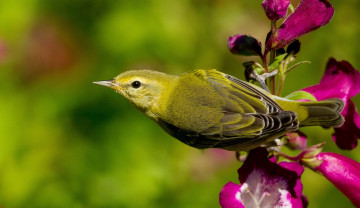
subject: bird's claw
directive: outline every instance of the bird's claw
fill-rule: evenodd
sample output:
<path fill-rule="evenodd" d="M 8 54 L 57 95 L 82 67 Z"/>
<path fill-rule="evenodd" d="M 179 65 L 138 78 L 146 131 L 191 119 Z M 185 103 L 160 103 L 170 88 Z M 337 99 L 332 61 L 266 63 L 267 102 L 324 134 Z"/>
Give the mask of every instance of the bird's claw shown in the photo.
<path fill-rule="evenodd" d="M 268 73 L 264 73 L 260 75 L 254 70 L 252 70 L 249 74 L 249 78 L 253 79 L 259 82 L 263 88 L 264 89 L 269 92 L 270 92 L 266 84 L 266 79 L 268 78 L 276 75 L 278 71 L 276 68 L 275 70 L 272 70 L 274 71 Z"/>

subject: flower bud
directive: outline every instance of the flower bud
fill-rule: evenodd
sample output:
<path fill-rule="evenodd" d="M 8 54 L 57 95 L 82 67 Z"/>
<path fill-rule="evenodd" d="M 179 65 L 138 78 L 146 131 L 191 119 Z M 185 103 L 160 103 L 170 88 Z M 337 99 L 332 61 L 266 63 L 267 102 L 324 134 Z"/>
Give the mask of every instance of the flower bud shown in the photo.
<path fill-rule="evenodd" d="M 271 20 L 277 20 L 286 16 L 287 12 L 290 2 L 290 0 L 264 0 L 262 3 L 262 5 L 268 18 Z"/>
<path fill-rule="evenodd" d="M 305 134 L 299 131 L 297 132 L 290 132 L 286 134 L 288 140 L 287 147 L 288 145 L 291 149 L 298 150 L 302 150 L 306 148 L 307 146 L 307 139 Z"/>
<path fill-rule="evenodd" d="M 287 48 L 286 53 L 290 54 L 295 55 L 300 51 L 300 48 L 301 44 L 299 40 L 296 40 L 292 42 L 292 44 L 291 42 Z"/>
<path fill-rule="evenodd" d="M 241 55 L 245 56 L 260 55 L 258 56 L 262 57 L 261 47 L 261 43 L 254 38 L 250 36 L 239 34 L 228 38 L 228 46 L 230 50 L 232 53 Z"/>

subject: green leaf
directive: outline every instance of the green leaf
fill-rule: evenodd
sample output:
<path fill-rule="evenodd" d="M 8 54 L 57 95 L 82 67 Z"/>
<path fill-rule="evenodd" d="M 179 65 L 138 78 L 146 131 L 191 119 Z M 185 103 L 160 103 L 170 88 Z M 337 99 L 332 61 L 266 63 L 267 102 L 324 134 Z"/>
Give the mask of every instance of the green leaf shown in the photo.
<path fill-rule="evenodd" d="M 254 66 L 254 70 L 260 75 L 264 73 L 265 70 L 261 67 L 257 66 Z"/>
<path fill-rule="evenodd" d="M 278 67 L 281 62 L 282 61 L 283 61 L 287 54 L 288 53 L 285 53 L 280 55 L 276 57 L 275 57 L 274 61 L 268 66 L 268 68 L 270 72 L 276 69 L 277 67 L 278 69 Z"/>
<path fill-rule="evenodd" d="M 303 99 L 311 101 L 317 101 L 315 97 L 311 94 L 307 92 L 303 91 L 296 91 L 294 92 L 293 92 L 285 97 L 286 99 L 293 100 L 298 100 Z"/>

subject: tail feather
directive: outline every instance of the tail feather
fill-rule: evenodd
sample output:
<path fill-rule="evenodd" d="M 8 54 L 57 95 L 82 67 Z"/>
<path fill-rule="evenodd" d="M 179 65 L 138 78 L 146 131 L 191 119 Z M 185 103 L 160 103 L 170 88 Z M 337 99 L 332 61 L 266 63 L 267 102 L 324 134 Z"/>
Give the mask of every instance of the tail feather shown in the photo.
<path fill-rule="evenodd" d="M 335 98 L 331 98 L 333 99 L 329 99 L 317 102 L 302 102 L 301 105 L 302 106 L 306 107 L 308 111 L 308 116 L 305 120 L 300 123 L 300 126 L 312 126 L 317 125 L 325 127 L 337 127 L 341 126 L 344 122 L 344 117 L 340 114 L 344 107 L 344 103 L 341 99 Z"/>

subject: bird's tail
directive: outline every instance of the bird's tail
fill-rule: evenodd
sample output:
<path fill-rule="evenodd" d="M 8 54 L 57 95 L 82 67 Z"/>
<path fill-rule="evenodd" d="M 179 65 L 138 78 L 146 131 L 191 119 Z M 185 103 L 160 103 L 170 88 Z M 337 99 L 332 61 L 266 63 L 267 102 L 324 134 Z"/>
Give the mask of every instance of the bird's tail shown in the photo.
<path fill-rule="evenodd" d="M 337 127 L 341 126 L 344 122 L 344 118 L 341 114 L 341 110 L 342 111 L 344 107 L 344 103 L 341 99 L 335 98 L 331 98 L 333 99 L 322 100 L 324 101 L 312 102 L 300 102 L 299 104 L 302 106 L 307 108 L 308 114 L 308 115 L 305 120 L 304 120 L 300 122 L 300 126 L 314 126 L 333 127 Z"/>

